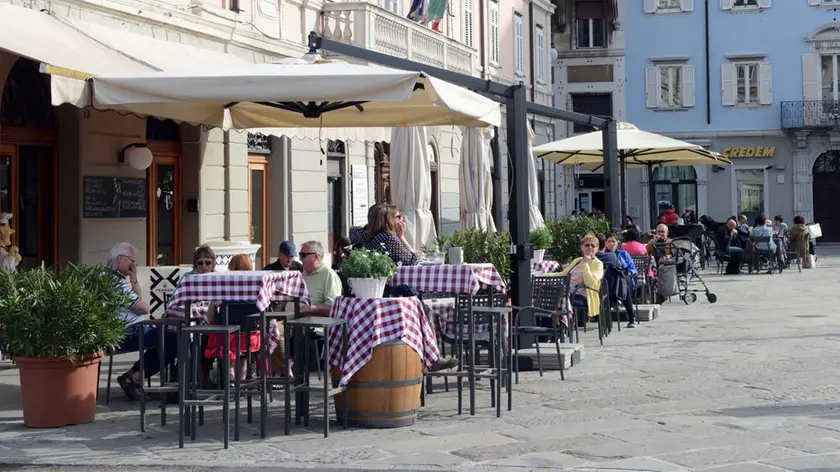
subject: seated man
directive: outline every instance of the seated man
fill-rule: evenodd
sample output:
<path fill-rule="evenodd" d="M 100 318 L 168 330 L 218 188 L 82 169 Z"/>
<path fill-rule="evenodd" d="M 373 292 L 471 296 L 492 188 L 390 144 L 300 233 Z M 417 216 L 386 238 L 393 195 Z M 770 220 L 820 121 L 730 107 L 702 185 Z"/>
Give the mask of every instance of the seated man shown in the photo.
<path fill-rule="evenodd" d="M 285 271 L 290 270 L 302 272 L 303 271 L 303 267 L 301 263 L 293 259 L 296 252 L 296 247 L 292 241 L 284 241 L 279 245 L 277 260 L 267 265 L 262 269 L 265 271 Z"/>
<path fill-rule="evenodd" d="M 727 265 L 725 273 L 732 275 L 740 274 L 740 267 L 744 258 L 744 247 L 746 247 L 746 240 L 744 235 L 738 228 L 736 221 L 731 217 L 727 222 L 725 227 L 723 226 L 719 227 L 716 236 L 716 243 L 722 253 L 728 254 L 730 259 Z"/>
<path fill-rule="evenodd" d="M 156 327 L 144 327 L 138 323 L 151 312 L 149 304 L 141 299 L 141 291 L 137 280 L 136 259 L 136 249 L 129 243 L 120 243 L 111 249 L 108 260 L 108 265 L 112 270 L 114 276 L 131 299 L 131 305 L 121 310 L 122 317 L 128 324 L 126 336 L 118 349 L 128 351 L 134 351 L 139 350 L 139 338 L 143 336 L 144 348 L 157 346 L 159 335 Z M 138 360 L 131 369 L 116 379 L 128 398 L 135 400 L 139 398 L 140 386 L 143 381 L 140 377 Z M 164 361 L 167 365 L 177 357 L 178 347 L 178 338 L 176 333 L 166 330 L 164 334 Z M 149 378 L 161 371 L 159 355 L 156 349 L 147 349 L 144 355 L 145 378 Z"/>
<path fill-rule="evenodd" d="M 647 253 L 653 255 L 654 259 L 657 261 L 663 257 L 670 256 L 670 248 L 665 247 L 664 251 L 656 245 L 670 242 L 672 240 L 668 238 L 669 230 L 668 226 L 664 224 L 658 224 L 654 236 L 646 245 Z"/>
<path fill-rule="evenodd" d="M 320 242 L 310 241 L 303 244 L 299 256 L 302 263 L 304 278 L 310 295 L 310 306 L 301 309 L 309 311 L 311 315 L 322 316 L 328 316 L 335 298 L 342 294 L 342 286 L 340 278 L 337 273 L 323 262 L 324 250 Z"/>
<path fill-rule="evenodd" d="M 751 236 L 760 237 L 764 238 L 769 237 L 769 243 L 755 243 L 755 249 L 757 250 L 768 253 L 777 261 L 780 274 L 783 269 L 784 261 L 780 245 L 777 245 L 774 239 L 774 230 L 768 223 L 767 217 L 762 214 L 758 218 L 756 227 L 752 228 Z"/>

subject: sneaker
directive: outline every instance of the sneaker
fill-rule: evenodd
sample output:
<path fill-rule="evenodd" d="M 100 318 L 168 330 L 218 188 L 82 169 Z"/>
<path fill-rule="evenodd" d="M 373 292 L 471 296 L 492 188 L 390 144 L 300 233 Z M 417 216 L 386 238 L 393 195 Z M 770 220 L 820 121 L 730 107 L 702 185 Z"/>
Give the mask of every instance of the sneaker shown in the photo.
<path fill-rule="evenodd" d="M 634 322 L 632 321 L 630 321 L 626 327 L 629 328 L 635 328 L 636 326 Z"/>
<path fill-rule="evenodd" d="M 449 358 L 445 359 L 441 359 L 427 369 L 430 372 L 436 372 L 442 370 L 450 369 L 456 367 L 458 363 L 457 359 L 453 358 Z"/>

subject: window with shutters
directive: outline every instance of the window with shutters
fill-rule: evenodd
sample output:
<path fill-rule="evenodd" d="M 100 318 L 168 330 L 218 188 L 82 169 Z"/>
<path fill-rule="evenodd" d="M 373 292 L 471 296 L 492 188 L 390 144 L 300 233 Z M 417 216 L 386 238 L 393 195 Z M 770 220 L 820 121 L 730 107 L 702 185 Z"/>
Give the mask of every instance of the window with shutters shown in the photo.
<path fill-rule="evenodd" d="M 721 0 L 721 10 L 731 10 L 735 11 L 744 10 L 762 10 L 771 7 L 771 0 Z"/>
<path fill-rule="evenodd" d="M 580 49 L 587 48 L 602 48 L 606 47 L 607 38 L 606 23 L 604 12 L 604 2 L 600 1 L 579 1 L 574 4 L 575 10 L 575 18 L 574 43 L 576 47 Z"/>
<path fill-rule="evenodd" d="M 541 84 L 545 84 L 546 80 L 545 65 L 546 61 L 545 40 L 545 32 L 542 26 L 536 24 L 535 31 L 535 40 L 536 44 L 535 53 L 535 69 L 536 81 Z"/>
<path fill-rule="evenodd" d="M 722 65 L 722 89 L 723 97 L 722 106 L 741 106 L 752 107 L 760 105 L 770 105 L 772 101 L 772 70 L 769 63 L 758 61 L 738 61 Z"/>
<path fill-rule="evenodd" d="M 464 44 L 469 47 L 474 47 L 475 40 L 474 27 L 474 0 L 463 0 L 462 6 L 463 12 L 463 27 L 462 36 Z"/>
<path fill-rule="evenodd" d="M 689 65 L 676 63 L 662 63 L 655 66 L 646 68 L 646 104 L 648 108 L 667 110 L 690 108 L 694 106 L 694 67 Z"/>
<path fill-rule="evenodd" d="M 644 7 L 645 13 L 651 14 L 658 13 L 678 13 L 692 11 L 694 0 L 644 0 Z"/>
<path fill-rule="evenodd" d="M 491 0 L 489 8 L 490 26 L 490 60 L 491 64 L 498 67 L 499 63 L 500 49 L 500 29 L 499 2 L 495 0 Z"/>
<path fill-rule="evenodd" d="M 840 55 L 821 55 L 821 99 L 824 101 L 836 101 L 840 100 L 840 96 L 838 94 L 838 66 L 838 62 Z"/>
<path fill-rule="evenodd" d="M 524 77 L 524 36 L 523 17 L 520 13 L 515 13 L 514 18 L 514 57 L 515 75 L 519 77 Z"/>
<path fill-rule="evenodd" d="M 380 4 L 382 8 L 391 12 L 398 15 L 401 15 L 401 0 L 380 0 Z"/>

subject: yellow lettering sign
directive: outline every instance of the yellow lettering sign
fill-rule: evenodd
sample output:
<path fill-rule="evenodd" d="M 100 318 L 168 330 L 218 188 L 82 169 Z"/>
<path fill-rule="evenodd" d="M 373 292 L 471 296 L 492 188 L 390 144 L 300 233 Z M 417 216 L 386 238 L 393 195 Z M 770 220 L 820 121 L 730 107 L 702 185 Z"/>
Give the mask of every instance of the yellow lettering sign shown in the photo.
<path fill-rule="evenodd" d="M 744 158 L 751 157 L 762 158 L 773 157 L 775 153 L 775 146 L 759 146 L 755 147 L 727 148 L 723 149 L 723 155 L 727 157 L 740 157 Z"/>

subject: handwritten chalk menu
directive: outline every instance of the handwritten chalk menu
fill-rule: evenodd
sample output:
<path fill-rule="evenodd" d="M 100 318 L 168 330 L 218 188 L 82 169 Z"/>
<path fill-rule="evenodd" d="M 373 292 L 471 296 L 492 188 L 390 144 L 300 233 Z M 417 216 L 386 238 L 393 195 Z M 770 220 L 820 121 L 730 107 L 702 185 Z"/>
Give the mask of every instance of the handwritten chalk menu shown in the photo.
<path fill-rule="evenodd" d="M 85 176 L 83 186 L 84 204 L 83 217 L 108 219 L 119 218 L 145 218 L 147 211 L 147 199 L 146 180 L 142 178 L 133 178 Z"/>

